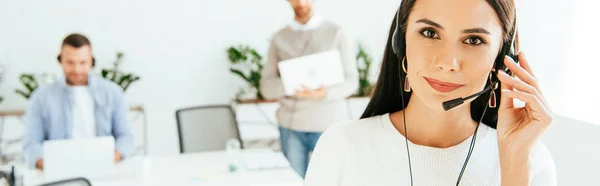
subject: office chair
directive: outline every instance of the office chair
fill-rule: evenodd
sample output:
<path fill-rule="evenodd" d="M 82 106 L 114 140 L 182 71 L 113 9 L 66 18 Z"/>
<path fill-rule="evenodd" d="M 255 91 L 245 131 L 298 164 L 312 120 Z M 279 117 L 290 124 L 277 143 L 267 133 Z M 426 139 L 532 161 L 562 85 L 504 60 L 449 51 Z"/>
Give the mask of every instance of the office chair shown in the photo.
<path fill-rule="evenodd" d="M 180 153 L 214 151 L 225 150 L 225 146 L 228 139 L 235 139 L 239 140 L 242 148 L 243 148 L 237 122 L 234 111 L 230 105 L 217 105 L 213 106 L 204 106 L 180 109 L 176 111 L 176 115 L 180 148 Z"/>

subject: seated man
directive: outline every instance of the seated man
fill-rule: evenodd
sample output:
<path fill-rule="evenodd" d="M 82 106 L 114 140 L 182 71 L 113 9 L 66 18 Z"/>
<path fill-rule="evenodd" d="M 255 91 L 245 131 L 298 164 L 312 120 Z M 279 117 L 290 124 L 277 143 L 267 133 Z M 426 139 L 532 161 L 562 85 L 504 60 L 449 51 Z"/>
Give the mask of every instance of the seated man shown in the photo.
<path fill-rule="evenodd" d="M 94 75 L 90 71 L 95 64 L 89 40 L 85 36 L 78 34 L 71 34 L 64 39 L 58 60 L 62 67 L 65 78 L 49 85 L 38 88 L 30 98 L 26 112 L 27 126 L 24 142 L 25 161 L 29 166 L 43 169 L 43 144 L 45 140 L 68 139 L 80 139 L 93 138 L 99 136 L 115 136 L 115 163 L 131 154 L 133 150 L 133 135 L 130 123 L 127 116 L 128 110 L 121 87 L 112 82 Z"/>

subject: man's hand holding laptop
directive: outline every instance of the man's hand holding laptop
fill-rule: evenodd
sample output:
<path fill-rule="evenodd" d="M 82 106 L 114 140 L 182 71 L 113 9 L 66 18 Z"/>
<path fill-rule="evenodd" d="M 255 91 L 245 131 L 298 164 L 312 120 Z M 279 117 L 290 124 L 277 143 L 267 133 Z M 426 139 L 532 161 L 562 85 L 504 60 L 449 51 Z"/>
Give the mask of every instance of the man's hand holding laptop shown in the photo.
<path fill-rule="evenodd" d="M 310 99 L 319 100 L 324 98 L 326 94 L 327 88 L 321 85 L 320 87 L 316 89 L 312 89 L 304 85 L 303 85 L 298 89 L 297 89 L 295 93 L 295 97 L 302 99 Z"/>
<path fill-rule="evenodd" d="M 119 151 L 115 150 L 114 153 L 114 162 L 117 163 L 123 159 L 122 155 Z"/>

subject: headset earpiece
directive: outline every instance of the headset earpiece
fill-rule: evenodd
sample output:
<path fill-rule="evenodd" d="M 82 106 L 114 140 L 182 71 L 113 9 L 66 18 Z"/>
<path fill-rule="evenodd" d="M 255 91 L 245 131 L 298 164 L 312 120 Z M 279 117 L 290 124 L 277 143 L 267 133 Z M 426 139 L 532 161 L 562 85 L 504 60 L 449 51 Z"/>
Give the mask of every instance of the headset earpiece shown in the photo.
<path fill-rule="evenodd" d="M 501 69 L 505 70 L 506 73 L 510 75 L 511 71 L 504 65 L 504 60 L 505 56 L 509 56 L 514 61 L 518 64 L 518 53 L 516 53 L 517 46 L 515 46 L 517 32 L 517 28 L 516 21 L 515 19 L 515 24 L 513 30 L 512 35 L 510 35 L 511 39 L 510 41 L 504 42 L 500 54 L 497 59 L 496 62 L 496 69 Z"/>
<path fill-rule="evenodd" d="M 398 9 L 396 17 L 395 29 L 392 35 L 392 41 L 391 41 L 393 52 L 398 56 L 399 60 L 401 59 L 400 52 L 400 38 L 399 38 L 402 33 L 399 33 L 401 28 L 400 21 L 400 10 Z"/>

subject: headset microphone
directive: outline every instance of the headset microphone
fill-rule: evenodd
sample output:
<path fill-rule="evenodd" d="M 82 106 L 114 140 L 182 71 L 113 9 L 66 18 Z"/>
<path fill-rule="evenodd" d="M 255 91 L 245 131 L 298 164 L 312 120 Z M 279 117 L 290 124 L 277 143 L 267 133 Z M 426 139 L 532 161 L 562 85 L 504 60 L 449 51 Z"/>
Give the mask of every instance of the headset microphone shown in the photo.
<path fill-rule="evenodd" d="M 474 98 L 475 98 L 493 89 L 491 88 L 495 86 L 496 86 L 498 82 L 494 82 L 494 83 L 490 85 L 483 90 L 479 92 L 464 98 L 463 97 L 443 102 L 443 107 L 445 111 L 447 111 L 451 109 L 464 103 L 464 101 Z"/>

